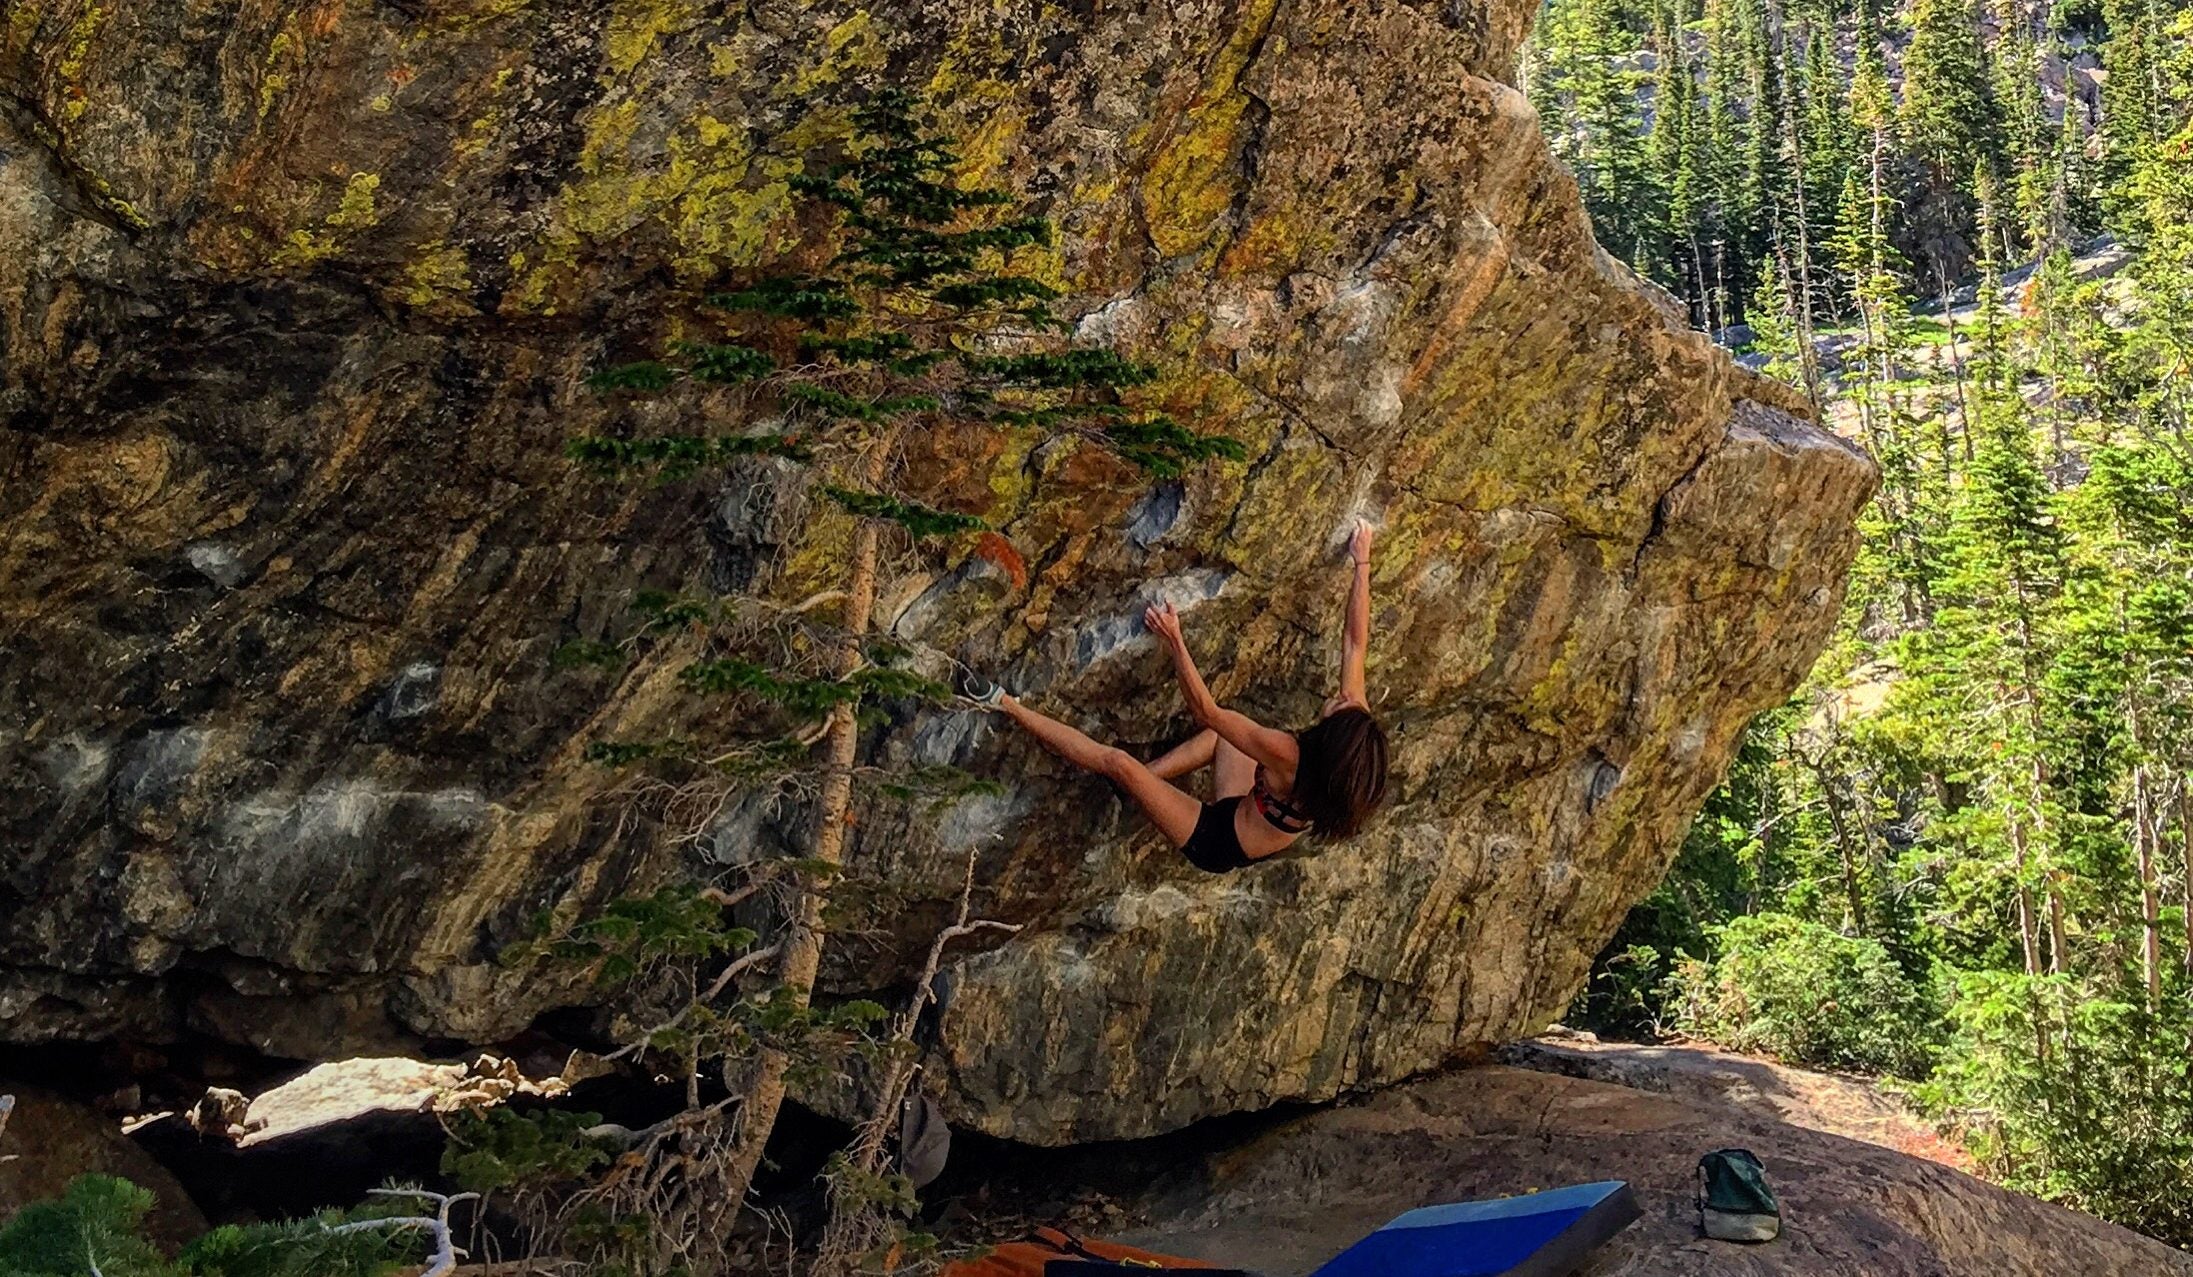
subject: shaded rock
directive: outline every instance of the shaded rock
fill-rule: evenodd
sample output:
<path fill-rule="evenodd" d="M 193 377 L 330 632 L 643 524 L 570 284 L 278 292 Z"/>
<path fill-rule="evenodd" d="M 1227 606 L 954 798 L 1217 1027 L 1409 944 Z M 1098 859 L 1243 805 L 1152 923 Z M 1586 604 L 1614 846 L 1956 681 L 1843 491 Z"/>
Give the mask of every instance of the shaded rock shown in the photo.
<path fill-rule="evenodd" d="M 1440 1202 L 1507 1195 L 1578 1182 L 1625 1178 L 1636 1190 L 1645 1216 L 1602 1251 L 1586 1271 L 1593 1277 L 2055 1277 L 2065 1274 L 2193 1275 L 2193 1256 L 2088 1216 L 2009 1192 L 1937 1163 L 1783 1121 L 1761 1109 L 1501 1066 L 1487 1065 L 1396 1087 L 1360 1103 L 1309 1114 L 1210 1159 L 1199 1182 L 1130 1211 L 1151 1222 L 1117 1235 L 1130 1244 L 1247 1267 L 1279 1277 L 1299 1277 L 1403 1210 Z M 1765 1245 L 1740 1245 L 1701 1238 L 1695 1204 L 1697 1159 L 1707 1151 L 1735 1145 L 1758 1153 L 1785 1210 L 1783 1237 Z"/>
<path fill-rule="evenodd" d="M 124 1135 L 114 1119 L 41 1089 L 0 1081 L 0 1095 L 14 1095 L 16 1104 L 0 1129 L 0 1223 L 27 1204 L 59 1197 L 72 1179 L 85 1174 L 103 1174 L 128 1180 L 153 1193 L 156 1205 L 146 1221 L 146 1235 L 166 1247 L 178 1246 L 205 1231 L 208 1223 L 173 1174 Z"/>
<path fill-rule="evenodd" d="M 844 525 L 807 512 L 794 475 L 753 466 L 685 491 L 629 491 L 573 472 L 560 445 L 624 411 L 581 389 L 582 374 L 663 337 L 662 287 L 755 268 L 799 245 L 786 176 L 845 130 L 846 93 L 884 73 L 937 90 L 973 173 L 1029 193 L 1063 232 L 1052 270 L 1085 329 L 1165 362 L 1168 409 L 1245 441 L 1253 460 L 1196 472 L 1172 496 L 1076 446 L 953 440 L 906 461 L 914 496 L 986 516 L 1029 568 L 1024 580 L 960 546 L 881 585 L 931 656 L 979 668 L 1096 734 L 1155 751 L 1187 728 L 1163 660 L 1134 621 L 1146 600 L 1174 596 L 1218 694 L 1278 723 L 1304 725 L 1331 688 L 1349 521 L 1382 521 L 1371 685 L 1395 739 L 1394 805 L 1362 840 L 1215 880 L 1186 867 L 1107 788 L 988 723 L 909 707 L 874 732 L 876 754 L 957 764 L 1008 789 L 938 823 L 896 807 L 862 811 L 850 862 L 899 905 L 834 952 L 824 978 L 839 993 L 900 986 L 979 852 L 980 911 L 1027 926 L 990 950 L 959 953 L 936 1066 L 954 1123 L 1033 1142 L 1138 1135 L 1221 1112 L 1384 1083 L 1547 1023 L 1626 911 L 1660 876 L 1751 714 L 1784 698 L 1832 628 L 1872 465 L 1805 423 L 1792 393 L 1744 373 L 1593 242 L 1575 189 L 1510 80 L 1536 4 L 1234 0 L 1019 8 L 930 0 L 872 11 L 847 3 L 537 5 L 463 2 L 205 17 L 190 7 L 21 7 L 0 44 L 0 458 L 0 724 L 0 768 L 54 780 L 0 790 L 0 1037 L 14 1041 L 217 1038 L 300 1059 L 499 1041 L 592 986 L 495 962 L 542 908 L 580 914 L 685 872 L 689 830 L 664 809 L 621 810 L 587 740 L 733 734 L 739 713 L 680 696 L 673 649 L 620 676 L 552 669 L 560 645 L 617 634 L 635 587 L 724 589 L 791 604 L 835 583 Z M 802 824 L 800 803 L 772 793 L 728 795 L 699 844 L 717 866 L 780 853 Z"/>

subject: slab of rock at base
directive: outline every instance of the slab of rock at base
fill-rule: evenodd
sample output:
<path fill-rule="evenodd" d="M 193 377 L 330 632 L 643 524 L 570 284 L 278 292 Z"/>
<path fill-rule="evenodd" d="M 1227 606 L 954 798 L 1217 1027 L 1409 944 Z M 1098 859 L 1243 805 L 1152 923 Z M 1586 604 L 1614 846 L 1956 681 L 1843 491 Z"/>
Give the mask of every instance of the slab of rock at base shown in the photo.
<path fill-rule="evenodd" d="M 28 1204 L 60 1197 L 74 1178 L 86 1174 L 102 1174 L 127 1180 L 153 1193 L 156 1203 L 146 1222 L 146 1236 L 172 1248 L 206 1231 L 206 1219 L 175 1177 L 122 1133 L 116 1120 L 81 1104 L 43 1090 L 0 1081 L 0 1095 L 14 1095 L 17 1105 L 0 1133 L 0 1224 Z"/>
<path fill-rule="evenodd" d="M 1174 1254 L 1244 1266 L 1274 1277 L 1299 1277 L 1404 1210 L 1440 1202 L 1503 1196 L 1580 1182 L 1624 1178 L 1636 1188 L 1645 1215 L 1584 1270 L 1597 1277 L 2193 1277 L 2193 1257 L 2098 1219 L 2009 1192 L 1935 1162 L 1784 1122 L 1762 1111 L 1501 1065 L 1461 1070 L 1392 1089 L 1362 1103 L 1315 1112 L 1212 1159 L 1207 1184 L 1151 1208 L 1148 1224 L 1117 1239 Z M 1758 1247 L 1708 1241 L 1698 1234 L 1695 1200 L 1696 1160 L 1708 1150 L 1747 1146 L 1761 1157 L 1785 1208 L 1785 1236 Z"/>
<path fill-rule="evenodd" d="M 1698 1044 L 1656 1045 L 1598 1040 L 1590 1034 L 1562 1031 L 1501 1047 L 1494 1055 L 1502 1063 L 1742 1109 L 1788 1124 L 1874 1144 L 1962 1170 L 1971 1170 L 1975 1162 L 1963 1148 L 1941 1137 L 1933 1125 L 1880 1085 L 1863 1077 L 1806 1070 Z"/>

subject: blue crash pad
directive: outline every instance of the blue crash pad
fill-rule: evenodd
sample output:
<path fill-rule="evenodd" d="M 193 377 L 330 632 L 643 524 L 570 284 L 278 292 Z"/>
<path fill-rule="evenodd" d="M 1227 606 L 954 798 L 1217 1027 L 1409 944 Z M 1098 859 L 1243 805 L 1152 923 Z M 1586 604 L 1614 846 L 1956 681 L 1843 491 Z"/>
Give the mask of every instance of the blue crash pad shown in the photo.
<path fill-rule="evenodd" d="M 1634 1196 L 1626 1182 L 1605 1181 L 1509 1198 L 1424 1207 L 1403 1214 L 1319 1268 L 1311 1277 L 1567 1277 L 1594 1251 L 1640 1216 Z"/>

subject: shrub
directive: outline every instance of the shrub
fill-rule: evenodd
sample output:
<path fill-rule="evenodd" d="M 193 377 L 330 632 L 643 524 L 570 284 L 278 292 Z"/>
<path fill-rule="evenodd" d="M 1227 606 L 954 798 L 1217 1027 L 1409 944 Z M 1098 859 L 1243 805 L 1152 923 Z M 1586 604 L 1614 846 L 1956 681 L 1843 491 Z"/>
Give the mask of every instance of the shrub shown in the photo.
<path fill-rule="evenodd" d="M 104 1277 L 384 1277 L 418 1270 L 425 1238 L 415 1227 L 342 1229 L 340 1225 L 415 1215 L 415 1201 L 381 1197 L 351 1211 L 328 1211 L 304 1220 L 218 1227 L 190 1242 L 170 1261 L 140 1231 L 155 1201 L 153 1194 L 128 1180 L 88 1173 L 71 1181 L 60 1198 L 27 1204 L 0 1228 L 0 1277 L 82 1277 L 94 1270 Z"/>
<path fill-rule="evenodd" d="M 1912 979 L 1877 940 L 1844 935 L 1820 924 L 1781 914 L 1742 916 L 1714 929 L 1715 959 L 1683 961 L 1672 975 L 1677 1023 L 1682 1030 L 1738 1050 L 1758 1052 L 1797 1064 L 1916 1078 L 1925 1077 L 1941 1042 L 1943 1010 L 1938 988 Z"/>
<path fill-rule="evenodd" d="M 1959 1135 L 1991 1179 L 2018 1190 L 2070 1205 L 2184 1247 L 2193 1239 L 2193 1073 L 2184 1047 L 2193 1031 L 2193 1011 L 2182 992 L 2168 991 L 2151 1013 L 2138 986 L 2116 989 L 2070 977 L 1982 971 L 1961 977 L 1951 1011 L 1952 1041 L 1931 1078 L 1913 1091 L 1920 1104 Z"/>

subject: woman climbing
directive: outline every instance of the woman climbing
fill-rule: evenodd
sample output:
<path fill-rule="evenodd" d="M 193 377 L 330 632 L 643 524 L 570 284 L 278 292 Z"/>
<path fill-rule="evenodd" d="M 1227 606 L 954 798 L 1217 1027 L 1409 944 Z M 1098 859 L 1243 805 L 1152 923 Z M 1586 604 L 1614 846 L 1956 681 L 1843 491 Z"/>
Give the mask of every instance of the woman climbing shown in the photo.
<path fill-rule="evenodd" d="M 1267 727 L 1216 702 L 1192 660 L 1172 604 L 1150 606 L 1144 622 L 1167 648 L 1191 712 L 1203 730 L 1148 765 L 1026 706 L 992 685 L 969 689 L 975 699 L 1010 716 L 1051 752 L 1120 786 L 1193 864 L 1212 873 L 1225 873 L 1282 851 L 1307 831 L 1336 839 L 1353 836 L 1382 801 L 1386 784 L 1388 740 L 1367 706 L 1364 667 L 1369 634 L 1369 563 L 1373 534 L 1368 522 L 1359 522 L 1349 542 L 1354 577 L 1347 605 L 1339 692 L 1325 703 L 1318 723 L 1296 734 Z M 1208 764 L 1214 773 L 1214 799 L 1203 803 L 1170 782 Z"/>

